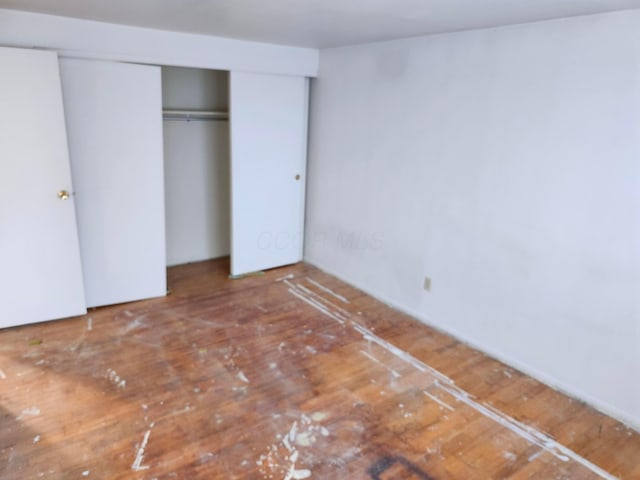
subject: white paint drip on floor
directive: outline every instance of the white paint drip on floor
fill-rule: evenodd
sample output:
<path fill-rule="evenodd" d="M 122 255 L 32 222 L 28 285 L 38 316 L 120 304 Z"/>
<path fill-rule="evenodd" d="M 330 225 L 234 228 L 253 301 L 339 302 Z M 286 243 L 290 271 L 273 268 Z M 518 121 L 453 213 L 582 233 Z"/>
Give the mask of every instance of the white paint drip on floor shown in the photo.
<path fill-rule="evenodd" d="M 112 369 L 108 369 L 107 372 L 107 377 L 116 387 L 121 388 L 125 388 L 126 384 L 126 380 L 120 378 L 120 377 L 116 372 L 116 371 Z"/>
<path fill-rule="evenodd" d="M 0 379 L 4 380 L 4 379 L 8 378 L 7 377 L 4 371 L 0 369 Z"/>
<path fill-rule="evenodd" d="M 289 280 L 295 278 L 294 274 L 288 274 L 288 275 L 278 278 L 274 281 L 279 282 L 281 282 L 285 280 Z"/>
<path fill-rule="evenodd" d="M 34 406 L 26 409 L 22 410 L 21 414 L 17 417 L 17 420 L 20 420 L 26 417 L 28 417 L 39 416 L 41 412 L 40 409 Z"/>
<path fill-rule="evenodd" d="M 87 470 L 82 472 L 82 476 L 86 476 L 85 477 L 90 475 L 90 470 Z"/>
<path fill-rule="evenodd" d="M 512 452 L 505 451 L 504 453 L 503 451 L 503 458 L 504 458 L 509 461 L 513 462 L 517 460 L 517 455 Z"/>
<path fill-rule="evenodd" d="M 318 294 L 307 288 L 299 283 L 294 284 L 294 283 L 287 280 L 284 283 L 302 293 L 309 298 L 313 298 L 317 302 L 344 320 L 348 319 L 351 316 L 349 312 Z"/>
<path fill-rule="evenodd" d="M 76 352 L 82 345 L 84 341 L 86 336 L 86 332 L 82 332 L 81 336 L 79 337 L 77 341 L 65 347 L 64 350 L 70 352 Z"/>
<path fill-rule="evenodd" d="M 441 400 L 437 397 L 433 395 L 426 391 L 423 391 L 424 394 L 444 408 L 445 408 L 451 411 L 455 411 L 453 410 L 455 409 L 445 402 Z"/>
<path fill-rule="evenodd" d="M 318 282 L 308 277 L 305 277 L 307 281 L 321 290 L 329 294 L 335 298 L 343 302 L 344 303 L 349 304 L 350 302 L 343 296 L 336 293 L 327 287 L 326 287 Z"/>
<path fill-rule="evenodd" d="M 549 436 L 532 427 L 518 421 L 489 405 L 479 403 L 467 392 L 456 386 L 452 379 L 375 334 L 351 319 L 350 326 L 360 333 L 365 340 L 376 344 L 419 371 L 430 374 L 435 380 L 435 386 L 484 416 L 498 423 L 531 444 L 539 447 L 564 462 L 571 460 L 583 466 L 605 480 L 619 480 L 619 479 L 553 439 Z M 289 292 L 344 326 L 351 315 L 349 313 L 344 319 L 340 311 L 330 311 L 326 305 L 332 303 L 326 300 L 321 303 L 303 290 L 283 278 L 288 287 Z"/>
<path fill-rule="evenodd" d="M 296 440 L 295 439 L 297 434 L 297 421 L 295 421 L 292 426 L 287 436 L 284 437 L 287 438 L 292 442 Z"/>
<path fill-rule="evenodd" d="M 144 452 L 148 442 L 151 433 L 151 429 L 154 425 L 153 423 L 149 426 L 151 427 L 145 434 L 142 442 L 140 446 L 137 451 L 135 459 L 131 467 L 135 471 L 139 471 L 149 469 L 149 466 L 145 466 L 141 465 L 143 460 Z"/>
<path fill-rule="evenodd" d="M 360 350 L 361 355 L 362 354 L 374 362 L 386 369 L 391 373 L 394 378 L 400 378 L 401 374 L 396 371 L 385 364 L 369 353 L 363 350 Z"/>
<path fill-rule="evenodd" d="M 126 334 L 138 328 L 146 326 L 146 324 L 142 321 L 145 317 L 144 315 L 136 318 L 128 324 L 125 328 L 123 333 Z"/>
<path fill-rule="evenodd" d="M 325 412 L 313 412 L 315 413 L 311 414 L 311 419 L 316 422 L 320 422 L 328 418 L 329 415 Z"/>
<path fill-rule="evenodd" d="M 364 339 L 378 345 L 406 363 L 420 371 L 431 374 L 434 378 L 439 380 L 444 383 L 455 383 L 451 379 L 432 367 L 419 360 L 408 353 L 383 339 L 379 337 L 371 331 L 360 325 L 352 321 L 352 327 L 362 335 Z"/>
<path fill-rule="evenodd" d="M 262 454 L 256 462 L 265 478 L 274 479 L 282 476 L 283 480 L 300 480 L 312 477 L 312 471 L 304 468 L 298 468 L 297 464 L 300 453 L 299 447 L 303 449 L 312 447 L 316 443 L 318 436 L 329 437 L 329 431 L 323 426 L 314 422 L 318 420 L 328 418 L 325 412 L 316 412 L 310 417 L 302 413 L 299 420 L 294 421 L 286 433 L 277 435 L 279 441 L 269 446 L 266 453 Z"/>
<path fill-rule="evenodd" d="M 311 477 L 311 471 L 307 469 L 303 469 L 299 470 L 295 468 L 295 464 L 297 460 L 299 452 L 295 451 L 296 452 L 292 453 L 289 459 L 291 463 L 288 470 L 286 476 L 285 474 L 284 480 L 296 480 L 305 479 Z"/>
<path fill-rule="evenodd" d="M 33 444 L 35 445 L 36 444 L 40 441 L 40 435 L 36 435 L 33 440 Z"/>
<path fill-rule="evenodd" d="M 324 307 L 313 300 L 306 297 L 293 288 L 289 288 L 289 292 L 295 296 L 319 310 L 339 323 L 344 325 L 344 320 L 335 315 Z"/>
<path fill-rule="evenodd" d="M 248 379 L 243 372 L 244 371 L 240 371 L 237 373 L 237 377 L 242 381 L 246 383 L 250 383 Z"/>
<path fill-rule="evenodd" d="M 583 464 L 583 462 L 572 457 L 581 457 L 569 450 L 563 447 L 546 435 L 531 427 L 527 426 L 496 409 L 486 404 L 481 404 L 472 399 L 471 395 L 467 392 L 457 387 L 449 385 L 439 385 L 443 390 L 459 401 L 466 404 L 483 415 L 495 421 L 518 435 L 530 443 L 546 450 L 562 461 L 567 462 L 571 458 Z M 616 478 L 614 477 L 602 477 L 605 478 Z"/>
<path fill-rule="evenodd" d="M 87 319 L 87 329 L 88 331 L 92 331 L 92 319 L 93 318 L 89 317 Z"/>
<path fill-rule="evenodd" d="M 350 315 L 347 311 L 327 300 L 323 297 L 298 284 L 295 284 L 288 280 L 284 280 L 283 283 L 289 287 L 289 292 L 312 306 L 338 322 L 342 324 L 349 319 Z"/>
<path fill-rule="evenodd" d="M 531 462 L 540 457 L 545 452 L 542 448 L 541 450 L 535 453 L 528 458 L 528 461 Z"/>
<path fill-rule="evenodd" d="M 190 412 L 190 411 L 195 408 L 193 407 L 189 404 L 187 404 L 184 408 L 176 410 L 172 410 L 171 413 L 172 416 L 178 415 Z"/>

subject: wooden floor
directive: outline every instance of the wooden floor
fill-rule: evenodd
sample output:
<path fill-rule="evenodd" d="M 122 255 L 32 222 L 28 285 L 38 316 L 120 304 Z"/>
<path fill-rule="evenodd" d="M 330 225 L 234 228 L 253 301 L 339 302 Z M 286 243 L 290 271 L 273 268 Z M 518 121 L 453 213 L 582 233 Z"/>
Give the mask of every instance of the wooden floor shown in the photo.
<path fill-rule="evenodd" d="M 87 316 L 0 331 L 0 479 L 52 478 L 149 479 L 467 479 L 640 479 L 640 435 L 617 422 L 396 311 L 304 263 L 240 280 L 229 280 L 227 259 L 169 269 L 169 297 L 93 310 Z"/>

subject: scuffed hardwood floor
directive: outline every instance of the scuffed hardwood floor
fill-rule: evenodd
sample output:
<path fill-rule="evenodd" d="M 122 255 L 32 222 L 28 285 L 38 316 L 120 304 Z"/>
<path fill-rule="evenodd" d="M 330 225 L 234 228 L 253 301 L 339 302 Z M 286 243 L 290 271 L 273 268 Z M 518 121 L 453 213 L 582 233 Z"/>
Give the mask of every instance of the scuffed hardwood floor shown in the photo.
<path fill-rule="evenodd" d="M 4 479 L 305 479 L 441 480 L 534 479 L 640 479 L 640 435 L 617 422 L 464 345 L 397 312 L 357 290 L 305 264 L 274 270 L 261 276 L 229 281 L 227 259 L 171 268 L 169 272 L 170 297 L 96 309 L 85 316 L 0 331 L 0 477 Z"/>

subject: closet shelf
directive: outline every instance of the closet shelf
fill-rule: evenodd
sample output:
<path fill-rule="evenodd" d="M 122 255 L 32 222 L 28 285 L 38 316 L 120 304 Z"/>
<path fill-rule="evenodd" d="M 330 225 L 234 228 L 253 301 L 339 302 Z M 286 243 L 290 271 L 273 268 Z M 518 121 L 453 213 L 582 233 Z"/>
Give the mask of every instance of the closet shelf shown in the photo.
<path fill-rule="evenodd" d="M 228 111 L 197 110 L 181 109 L 163 109 L 163 119 L 166 120 L 203 121 L 226 121 L 229 117 Z"/>

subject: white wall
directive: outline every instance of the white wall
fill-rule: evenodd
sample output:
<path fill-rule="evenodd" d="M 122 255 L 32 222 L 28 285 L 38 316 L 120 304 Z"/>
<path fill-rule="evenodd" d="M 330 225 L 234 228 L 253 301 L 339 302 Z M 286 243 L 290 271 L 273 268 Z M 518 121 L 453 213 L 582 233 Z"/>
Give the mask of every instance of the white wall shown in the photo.
<path fill-rule="evenodd" d="M 403 40 L 321 51 L 321 76 L 313 82 L 308 194 L 306 260 L 537 377 L 582 398 L 628 422 L 640 424 L 640 232 L 640 10 L 493 29 Z M 432 278 L 432 292 L 423 290 L 424 276 Z"/>
<path fill-rule="evenodd" d="M 167 237 L 167 265 L 174 265 L 220 257 L 230 254 L 230 174 L 229 123 L 225 121 L 200 121 L 164 120 L 166 229 Z M 177 109 L 221 110 L 228 111 L 228 72 L 170 67 L 164 67 L 162 71 L 163 91 L 163 107 Z"/>
<path fill-rule="evenodd" d="M 218 37 L 173 32 L 33 13 L 0 9 L 0 45 L 6 46 L 47 48 L 59 51 L 62 56 L 99 59 L 162 65 L 305 76 L 316 76 L 318 68 L 318 50 L 292 47 Z"/>

